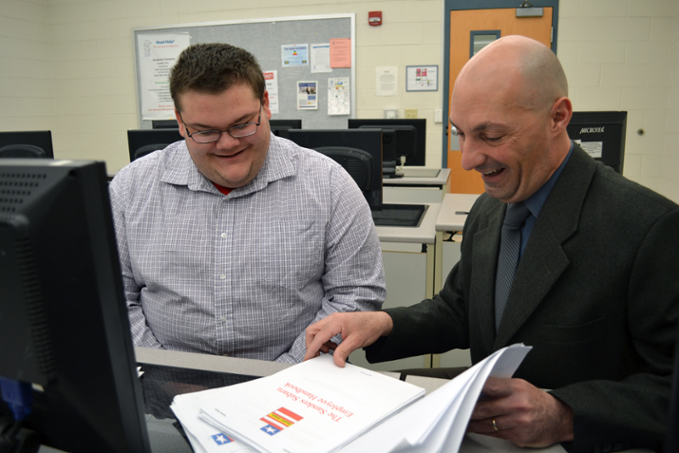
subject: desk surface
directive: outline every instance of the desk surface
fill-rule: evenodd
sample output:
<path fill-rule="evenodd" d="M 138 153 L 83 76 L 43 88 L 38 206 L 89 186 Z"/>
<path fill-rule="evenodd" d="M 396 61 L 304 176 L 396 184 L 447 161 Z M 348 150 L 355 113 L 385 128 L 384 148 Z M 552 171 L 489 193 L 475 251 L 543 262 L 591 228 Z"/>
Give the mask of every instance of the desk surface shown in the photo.
<path fill-rule="evenodd" d="M 436 221 L 435 228 L 436 231 L 462 231 L 469 211 L 480 194 L 449 194 L 445 195 Z"/>
<path fill-rule="evenodd" d="M 167 391 L 178 389 L 185 391 L 187 387 L 177 386 L 166 386 L 165 379 L 175 371 L 182 380 L 177 382 L 192 385 L 184 379 L 196 377 L 201 382 L 197 385 L 204 385 L 203 381 L 222 380 L 246 381 L 261 376 L 267 376 L 290 366 L 285 364 L 246 359 L 223 357 L 200 354 L 141 348 L 135 348 L 137 362 L 147 369 L 142 379 L 147 423 L 153 453 L 193 453 L 190 445 L 180 432 L 173 414 L 168 406 L 174 395 Z M 541 449 L 522 449 L 506 441 L 486 436 L 467 434 L 460 448 L 460 453 L 476 453 L 497 452 L 520 453 L 528 451 L 532 453 L 565 453 L 564 449 L 559 445 Z M 407 381 L 424 388 L 429 392 L 445 384 L 448 380 L 414 376 L 410 376 Z M 61 453 L 63 452 L 42 445 L 38 453 Z M 633 450 L 640 453 L 647 450 Z M 159 373 L 154 376 L 155 370 Z M 161 396 L 159 400 L 154 399 Z"/>
<path fill-rule="evenodd" d="M 437 186 L 441 187 L 446 185 L 450 176 L 451 170 L 447 168 L 441 169 L 418 167 L 411 167 L 405 166 L 403 169 L 404 176 L 400 178 L 387 178 L 383 179 L 383 186 Z"/>
<path fill-rule="evenodd" d="M 138 363 L 146 365 L 149 373 L 154 371 L 148 365 L 160 367 L 161 377 L 166 369 L 169 373 L 175 367 L 182 378 L 193 377 L 192 372 L 206 372 L 208 380 L 219 374 L 226 376 L 243 377 L 246 381 L 255 376 L 267 376 L 290 366 L 286 364 L 181 352 L 140 348 L 134 348 Z M 153 452 L 172 453 L 192 453 L 191 447 L 181 436 L 175 425 L 174 414 L 168 410 L 165 418 L 158 412 L 147 416 L 148 429 Z M 511 452 L 520 452 L 524 450 L 505 441 L 484 436 L 468 435 L 463 442 L 460 453 Z M 447 380 L 415 376 L 409 376 L 407 381 L 424 388 L 430 392 L 445 384 Z M 149 404 L 149 390 L 158 391 L 155 387 L 147 383 L 142 386 L 145 396 L 145 408 L 157 411 L 163 410 L 156 404 Z M 558 445 L 545 449 L 530 449 L 534 453 L 565 453 L 565 449 Z M 41 453 L 46 453 L 51 450 L 41 449 Z M 392 375 L 396 378 L 398 374 L 385 372 Z M 164 402 L 171 402 L 171 397 Z M 200 374 L 196 375 L 200 380 Z"/>
<path fill-rule="evenodd" d="M 418 227 L 394 227 L 378 226 L 376 228 L 380 241 L 389 242 L 411 243 L 430 244 L 434 244 L 436 237 L 436 223 L 441 207 L 441 203 L 424 203 L 427 207 L 424 216 Z"/>

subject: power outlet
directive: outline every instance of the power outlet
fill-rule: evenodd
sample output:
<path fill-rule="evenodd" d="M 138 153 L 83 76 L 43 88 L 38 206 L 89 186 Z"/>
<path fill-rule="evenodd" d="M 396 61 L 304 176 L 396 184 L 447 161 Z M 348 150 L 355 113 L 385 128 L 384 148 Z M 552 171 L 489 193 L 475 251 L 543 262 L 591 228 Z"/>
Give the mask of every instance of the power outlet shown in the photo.
<path fill-rule="evenodd" d="M 404 110 L 405 118 L 418 118 L 418 110 L 416 109 L 406 109 Z"/>

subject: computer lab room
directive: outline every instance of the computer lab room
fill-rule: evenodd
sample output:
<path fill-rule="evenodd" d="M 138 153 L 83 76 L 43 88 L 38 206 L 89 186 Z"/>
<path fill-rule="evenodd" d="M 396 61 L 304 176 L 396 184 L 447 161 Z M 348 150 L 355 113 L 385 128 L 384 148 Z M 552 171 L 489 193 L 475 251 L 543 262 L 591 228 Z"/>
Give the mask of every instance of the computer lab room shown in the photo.
<path fill-rule="evenodd" d="M 679 108 L 679 3 L 674 0 L 222 0 L 0 0 L 0 452 L 399 452 L 679 452 Z M 375 383 L 384 376 L 399 382 L 397 390 Z"/>

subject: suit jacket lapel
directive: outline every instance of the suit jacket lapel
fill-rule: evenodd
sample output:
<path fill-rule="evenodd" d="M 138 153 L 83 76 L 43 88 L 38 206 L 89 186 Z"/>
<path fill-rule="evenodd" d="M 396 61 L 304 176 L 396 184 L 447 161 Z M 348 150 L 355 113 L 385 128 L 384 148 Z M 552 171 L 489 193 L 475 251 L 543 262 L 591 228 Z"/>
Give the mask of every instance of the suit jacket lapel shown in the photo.
<path fill-rule="evenodd" d="M 542 208 L 532 232 L 517 271 L 500 326 L 492 350 L 496 350 L 506 345 L 526 321 L 541 302 L 570 263 L 561 245 L 577 231 L 582 206 L 597 165 L 579 146 L 575 144 L 575 149 Z M 494 233 L 499 236 L 499 227 Z"/>

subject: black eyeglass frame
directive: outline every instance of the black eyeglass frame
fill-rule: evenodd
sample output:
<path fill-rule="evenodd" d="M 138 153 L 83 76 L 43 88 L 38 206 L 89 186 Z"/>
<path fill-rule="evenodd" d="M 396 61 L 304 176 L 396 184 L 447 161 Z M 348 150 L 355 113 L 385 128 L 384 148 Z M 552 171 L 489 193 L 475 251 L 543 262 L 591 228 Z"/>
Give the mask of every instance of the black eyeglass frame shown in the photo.
<path fill-rule="evenodd" d="M 263 104 L 260 102 L 260 109 L 257 122 L 252 122 L 235 125 L 225 130 L 212 129 L 203 131 L 198 131 L 191 133 L 188 132 L 187 124 L 184 121 L 179 111 L 178 114 L 186 131 L 188 137 L 198 144 L 205 144 L 214 143 L 220 140 L 222 133 L 229 133 L 230 136 L 237 139 L 251 136 L 257 133 L 258 127 L 261 123 L 261 115 Z M 238 130 L 255 124 L 254 132 L 244 135 L 237 136 L 231 131 L 235 129 Z M 197 141 L 194 135 L 200 136 L 215 133 L 216 131 L 220 135 L 214 140 L 203 142 Z"/>

